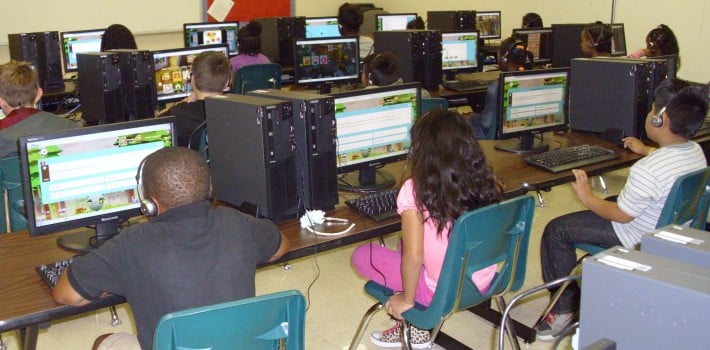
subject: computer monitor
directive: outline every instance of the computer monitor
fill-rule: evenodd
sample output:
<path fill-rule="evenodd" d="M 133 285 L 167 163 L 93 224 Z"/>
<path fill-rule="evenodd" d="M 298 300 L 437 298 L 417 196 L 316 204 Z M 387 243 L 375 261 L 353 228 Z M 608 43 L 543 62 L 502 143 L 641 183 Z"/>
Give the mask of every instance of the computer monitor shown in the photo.
<path fill-rule="evenodd" d="M 627 56 L 627 51 L 626 46 L 624 24 L 622 23 L 611 23 L 612 35 L 612 39 L 611 56 Z"/>
<path fill-rule="evenodd" d="M 230 56 L 234 56 L 238 54 L 237 37 L 239 26 L 238 22 L 221 22 L 217 23 L 187 23 L 183 24 L 183 30 L 185 47 L 194 47 L 206 45 L 227 44 Z"/>
<path fill-rule="evenodd" d="M 342 82 L 360 80 L 359 37 L 338 37 L 330 38 L 294 39 L 294 62 L 295 80 L 297 84 L 315 85 L 320 87 L 321 93 L 328 93 L 332 82 Z"/>
<path fill-rule="evenodd" d="M 396 14 L 378 14 L 375 16 L 376 20 L 376 31 L 402 30 L 407 29 L 407 24 L 412 21 L 416 19 L 417 15 L 416 13 L 398 13 Z"/>
<path fill-rule="evenodd" d="M 550 63 L 552 59 L 553 49 L 553 32 L 552 28 L 531 28 L 527 29 L 513 29 L 513 37 L 523 41 L 526 45 L 527 51 L 532 53 L 534 63 L 539 64 Z"/>
<path fill-rule="evenodd" d="M 76 72 L 78 69 L 77 58 L 76 54 L 78 53 L 101 52 L 101 42 L 104 31 L 104 29 L 94 29 L 92 30 L 69 31 L 61 33 L 62 50 L 62 54 L 64 65 L 64 69 L 65 73 L 70 72 Z"/>
<path fill-rule="evenodd" d="M 476 11 L 476 27 L 479 33 L 481 39 L 501 39 L 501 11 Z"/>
<path fill-rule="evenodd" d="M 454 32 L 442 33 L 442 72 L 446 74 L 446 80 L 454 80 L 457 73 L 474 72 L 479 71 L 479 64 L 483 63 L 478 61 L 478 45 L 479 33 L 476 31 L 468 32 Z"/>
<path fill-rule="evenodd" d="M 35 236 L 88 226 L 95 226 L 90 230 L 80 231 L 60 236 L 57 241 L 60 246 L 71 250 L 86 251 L 96 247 L 105 240 L 119 233 L 119 226 L 129 218 L 140 215 L 140 204 L 136 188 L 136 176 L 139 165 L 146 156 L 155 151 L 175 144 L 174 117 L 140 120 L 67 130 L 35 136 L 27 136 L 19 138 L 19 154 L 25 205 L 30 235 Z"/>
<path fill-rule="evenodd" d="M 169 102 L 174 102 L 189 96 L 192 90 L 190 82 L 192 61 L 197 54 L 207 51 L 215 51 L 222 52 L 225 56 L 228 55 L 228 48 L 226 44 L 210 45 L 187 48 L 183 48 L 153 51 L 153 70 L 155 74 L 156 92 L 156 97 L 157 103 L 161 104 Z"/>
<path fill-rule="evenodd" d="M 339 29 L 337 17 L 307 17 L 305 20 L 305 28 L 306 38 L 340 37 L 341 35 Z"/>
<path fill-rule="evenodd" d="M 386 164 L 406 159 L 411 144 L 410 129 L 420 112 L 421 90 L 419 82 L 392 86 L 363 89 L 333 94 L 336 111 L 337 138 L 336 147 L 338 173 L 344 174 L 340 181 L 340 189 L 358 191 L 376 190 L 393 186 L 395 182 L 394 176 L 378 169 Z"/>
<path fill-rule="evenodd" d="M 557 68 L 553 69 L 508 72 L 501 72 L 499 79 L 499 109 L 496 129 L 497 133 L 497 139 L 507 139 L 516 138 L 520 140 L 506 141 L 498 141 L 495 148 L 499 150 L 518 153 L 528 153 L 543 152 L 549 149 L 548 145 L 541 140 L 534 143 L 534 135 L 548 131 L 565 130 L 568 124 L 568 114 L 569 68 Z"/>

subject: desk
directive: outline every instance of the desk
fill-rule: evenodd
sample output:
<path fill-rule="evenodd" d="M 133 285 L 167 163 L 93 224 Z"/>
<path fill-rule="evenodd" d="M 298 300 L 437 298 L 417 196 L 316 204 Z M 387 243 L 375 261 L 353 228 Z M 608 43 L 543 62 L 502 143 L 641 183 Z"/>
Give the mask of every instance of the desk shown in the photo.
<path fill-rule="evenodd" d="M 57 246 L 56 241 L 57 234 L 35 237 L 30 237 L 27 230 L 0 235 L 0 295 L 2 302 L 0 306 L 0 332 L 20 329 L 25 349 L 33 349 L 36 343 L 39 325 L 54 320 L 125 302 L 122 297 L 110 296 L 81 307 L 60 306 L 54 302 L 49 289 L 34 270 L 36 266 L 71 256 L 74 254 Z M 346 245 L 363 241 L 400 230 L 400 219 L 394 218 L 380 222 L 374 222 L 359 215 L 344 205 L 338 205 L 331 216 L 351 219 L 356 225 L 352 232 L 346 235 L 320 237 L 301 229 L 298 220 L 291 220 L 278 224 L 279 228 L 288 238 L 291 248 L 277 263 L 291 260 Z M 481 145 L 494 172 L 503 184 L 506 198 L 517 196 L 531 190 L 562 184 L 574 180 L 570 171 L 556 174 L 528 166 L 519 155 L 496 151 L 494 141 L 482 141 Z M 585 143 L 611 145 L 600 141 L 596 136 L 573 133 L 558 135 L 548 133 L 546 138 L 551 147 L 572 145 Z M 587 167 L 590 176 L 629 166 L 641 156 L 619 149 L 621 158 Z"/>
<path fill-rule="evenodd" d="M 466 99 L 469 106 L 476 112 L 480 112 L 483 108 L 488 86 L 484 85 L 468 91 L 456 91 L 444 88 L 443 86 L 440 86 L 438 91 L 430 91 L 431 97 L 440 97 L 452 101 Z M 486 71 L 488 72 L 466 73 L 459 74 L 455 77 L 459 80 L 485 80 L 489 81 L 498 79 L 501 71 Z M 458 103 L 454 103 L 450 106 L 455 107 Z"/>

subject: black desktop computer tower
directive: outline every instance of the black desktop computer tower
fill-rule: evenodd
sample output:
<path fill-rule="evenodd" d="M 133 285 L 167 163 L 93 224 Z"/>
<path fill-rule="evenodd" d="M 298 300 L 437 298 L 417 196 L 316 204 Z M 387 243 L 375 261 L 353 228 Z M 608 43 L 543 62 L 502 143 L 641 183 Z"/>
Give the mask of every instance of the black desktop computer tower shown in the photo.
<path fill-rule="evenodd" d="M 438 91 L 442 78 L 442 36 L 440 31 L 424 30 L 398 30 L 394 31 L 379 31 L 374 33 L 374 51 L 377 53 L 388 51 L 394 53 L 399 59 L 401 76 L 405 82 L 420 82 L 424 89 Z"/>
<path fill-rule="evenodd" d="M 21 61 L 29 62 L 36 70 L 40 87 L 45 90 L 63 90 L 65 86 L 63 78 L 59 33 L 56 31 L 48 31 L 44 32 L 25 33 L 15 34 L 8 34 L 9 47 L 11 59 Z"/>
<path fill-rule="evenodd" d="M 291 102 L 293 107 L 293 122 L 296 145 L 294 157 L 298 195 L 302 200 L 302 207 L 309 210 L 317 209 L 327 211 L 333 209 L 338 202 L 337 171 L 336 162 L 336 126 L 334 101 L 332 97 L 318 94 L 303 92 L 270 89 L 268 90 L 258 90 L 247 93 L 249 95 L 285 100 Z"/>
<path fill-rule="evenodd" d="M 297 179 L 293 160 L 294 148 L 292 127 L 293 113 L 292 104 L 286 100 L 231 94 L 207 98 L 205 103 L 207 127 L 209 138 L 210 167 L 212 179 L 212 194 L 215 199 L 243 208 L 256 208 L 256 213 L 260 216 L 277 220 L 296 217 L 298 209 L 297 196 Z"/>
<path fill-rule="evenodd" d="M 126 111 L 123 97 L 121 71 L 121 59 L 119 53 L 103 52 L 96 53 L 77 53 L 77 58 L 79 87 L 82 115 L 86 125 L 104 124 L 125 121 Z"/>
<path fill-rule="evenodd" d="M 300 38 L 305 38 L 305 17 L 271 17 L 269 18 L 256 18 L 255 21 L 259 22 L 262 26 L 261 39 L 262 53 L 272 61 L 286 67 L 294 66 L 293 45 L 293 39 Z"/>
<path fill-rule="evenodd" d="M 476 11 L 427 11 L 427 29 L 445 31 L 457 31 L 476 30 Z"/>
<path fill-rule="evenodd" d="M 156 93 L 155 77 L 152 64 L 152 56 L 149 50 L 138 50 L 123 49 L 119 50 L 109 50 L 119 55 L 123 97 L 124 101 L 126 114 L 125 119 L 130 120 L 149 118 L 154 117 Z"/>
<path fill-rule="evenodd" d="M 652 104 L 655 87 L 664 79 L 667 72 L 667 67 L 663 60 L 642 60 L 615 58 L 598 58 L 594 59 L 576 58 L 571 60 L 570 103 L 570 128 L 579 131 L 602 133 L 608 130 L 621 130 L 625 136 L 646 137 L 645 128 L 645 121 Z"/>

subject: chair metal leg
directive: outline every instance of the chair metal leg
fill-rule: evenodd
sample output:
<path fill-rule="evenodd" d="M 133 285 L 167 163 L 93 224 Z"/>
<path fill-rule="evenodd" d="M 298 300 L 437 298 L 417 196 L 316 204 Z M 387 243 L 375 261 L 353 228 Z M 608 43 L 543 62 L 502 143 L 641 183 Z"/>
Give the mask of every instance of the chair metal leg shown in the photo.
<path fill-rule="evenodd" d="M 120 326 L 122 323 L 117 314 L 117 312 L 115 306 L 110 306 L 111 318 L 111 325 L 115 327 L 116 326 Z"/>
<path fill-rule="evenodd" d="M 363 317 L 353 338 L 350 345 L 349 350 L 356 350 L 358 345 L 359 344 L 363 334 L 369 324 L 374 313 L 382 309 L 384 306 L 383 304 L 378 302 L 368 309 L 368 310 Z"/>
<path fill-rule="evenodd" d="M 411 327 L 407 321 L 403 320 L 401 324 L 400 334 L 402 335 L 401 339 L 402 347 L 400 347 L 404 350 L 412 350 L 411 341 Z"/>
<path fill-rule="evenodd" d="M 547 204 L 546 204 L 542 195 L 541 190 L 536 190 L 536 195 L 538 200 L 538 204 L 537 207 L 543 208 L 547 207 Z"/>
<path fill-rule="evenodd" d="M 574 279 L 568 279 L 563 282 L 557 290 L 552 296 L 547 306 L 536 323 L 536 325 L 542 321 L 545 317 L 552 309 L 562 294 L 573 280 Z M 580 261 L 570 273 L 569 277 L 570 276 L 578 275 L 581 276 L 581 269 L 582 265 Z"/>
<path fill-rule="evenodd" d="M 507 317 L 504 321 L 505 321 L 505 331 L 508 335 L 510 342 L 512 346 L 515 350 L 520 350 L 520 345 L 517 339 L 517 335 L 515 331 L 515 327 L 513 326 L 511 318 Z M 505 301 L 502 296 L 497 296 L 496 300 L 498 304 L 498 310 L 505 310 L 507 306 L 506 305 Z M 501 328 L 501 332 L 504 330 Z"/>
<path fill-rule="evenodd" d="M 605 194 L 608 194 L 608 189 L 604 179 L 602 175 L 598 175 L 598 178 L 600 187 L 600 191 Z"/>

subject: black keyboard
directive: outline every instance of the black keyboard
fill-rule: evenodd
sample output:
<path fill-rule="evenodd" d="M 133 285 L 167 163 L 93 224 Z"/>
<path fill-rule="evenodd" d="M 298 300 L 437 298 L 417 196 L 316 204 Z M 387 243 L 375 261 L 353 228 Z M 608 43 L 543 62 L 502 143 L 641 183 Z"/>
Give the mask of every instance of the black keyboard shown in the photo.
<path fill-rule="evenodd" d="M 444 88 L 460 92 L 470 91 L 479 89 L 487 87 L 491 82 L 487 80 L 451 80 L 447 81 L 443 81 L 442 85 Z"/>
<path fill-rule="evenodd" d="M 396 203 L 399 189 L 387 189 L 361 195 L 360 198 L 347 200 L 346 204 L 355 210 L 365 215 L 373 220 L 378 221 L 398 216 Z"/>
<path fill-rule="evenodd" d="M 35 269 L 40 276 L 47 285 L 51 288 L 55 286 L 58 281 L 60 274 L 73 262 L 73 258 L 69 258 L 65 259 L 59 260 L 58 261 L 43 265 L 37 266 Z"/>
<path fill-rule="evenodd" d="M 571 169 L 577 168 L 617 158 L 620 156 L 614 151 L 597 145 L 578 145 L 554 150 L 526 157 L 525 161 L 530 164 L 547 170 L 555 173 Z"/>

